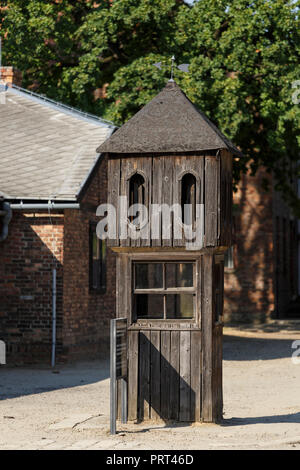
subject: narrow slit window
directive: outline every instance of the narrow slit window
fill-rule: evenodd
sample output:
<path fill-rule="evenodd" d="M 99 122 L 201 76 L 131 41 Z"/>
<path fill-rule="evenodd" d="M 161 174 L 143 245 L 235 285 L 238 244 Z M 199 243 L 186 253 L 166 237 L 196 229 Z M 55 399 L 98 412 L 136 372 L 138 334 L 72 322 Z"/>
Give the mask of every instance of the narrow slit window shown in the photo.
<path fill-rule="evenodd" d="M 137 173 L 130 178 L 129 189 L 129 206 L 132 206 L 136 204 L 145 205 L 145 182 L 144 178 L 141 174 Z M 136 220 L 137 220 L 135 216 L 131 215 L 129 219 L 131 223 L 136 224 Z"/>
<path fill-rule="evenodd" d="M 90 224 L 90 241 L 89 245 L 90 257 L 90 290 L 99 292 L 100 293 L 105 293 L 106 289 L 106 245 L 105 240 L 98 239 L 96 232 L 96 224 Z"/>
<path fill-rule="evenodd" d="M 196 218 L 196 177 L 192 174 L 188 173 L 182 177 L 181 186 L 181 200 L 182 220 L 184 224 L 189 225 L 194 225 Z"/>
<path fill-rule="evenodd" d="M 224 263 L 224 267 L 227 269 L 233 269 L 234 267 L 233 247 L 234 246 L 230 246 L 226 252 L 225 251 Z"/>

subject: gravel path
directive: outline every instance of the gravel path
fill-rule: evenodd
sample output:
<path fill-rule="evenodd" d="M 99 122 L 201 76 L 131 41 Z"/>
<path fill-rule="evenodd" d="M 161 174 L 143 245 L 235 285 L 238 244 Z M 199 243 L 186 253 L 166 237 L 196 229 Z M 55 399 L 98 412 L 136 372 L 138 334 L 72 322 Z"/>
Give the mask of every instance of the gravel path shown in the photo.
<path fill-rule="evenodd" d="M 207 424 L 186 426 L 181 425 L 167 426 L 158 423 L 118 425 L 119 433 L 115 436 L 109 436 L 109 363 L 97 361 L 59 367 L 54 374 L 49 368 L 0 368 L 0 449 L 192 449 L 300 449 L 300 364 L 293 364 L 291 358 L 293 341 L 300 338 L 300 330 L 280 330 L 277 324 L 276 328 L 267 327 L 258 331 L 251 329 L 226 328 L 224 339 L 224 420 L 222 425 Z"/>

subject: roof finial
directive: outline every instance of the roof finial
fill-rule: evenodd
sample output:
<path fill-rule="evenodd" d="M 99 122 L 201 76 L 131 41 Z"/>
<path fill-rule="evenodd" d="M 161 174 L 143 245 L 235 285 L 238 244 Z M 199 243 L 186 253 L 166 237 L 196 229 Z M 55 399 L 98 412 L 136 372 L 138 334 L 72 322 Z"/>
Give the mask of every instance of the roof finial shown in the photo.
<path fill-rule="evenodd" d="M 171 58 L 172 63 L 171 64 L 171 76 L 170 81 L 172 82 L 174 81 L 173 78 L 174 64 L 175 60 L 175 56 L 173 55 Z"/>
<path fill-rule="evenodd" d="M 175 57 L 176 56 L 172 55 L 171 60 L 171 76 L 169 81 L 172 82 L 174 82 L 173 75 L 174 77 L 174 69 L 175 67 L 184 72 L 189 72 L 189 70 L 188 69 L 190 64 L 188 64 L 184 63 L 177 66 L 175 62 Z M 164 67 L 169 67 L 169 65 L 162 65 L 162 62 L 158 62 L 153 64 L 155 66 L 159 69 L 161 70 L 163 66 Z"/>

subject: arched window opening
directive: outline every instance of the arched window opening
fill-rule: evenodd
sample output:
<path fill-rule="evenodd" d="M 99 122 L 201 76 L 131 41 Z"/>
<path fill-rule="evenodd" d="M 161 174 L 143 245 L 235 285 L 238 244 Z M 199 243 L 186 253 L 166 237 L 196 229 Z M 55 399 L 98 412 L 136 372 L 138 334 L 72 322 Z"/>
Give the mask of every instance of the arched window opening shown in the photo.
<path fill-rule="evenodd" d="M 135 204 L 140 204 L 144 206 L 145 204 L 145 181 L 143 176 L 138 173 L 136 173 L 130 178 L 129 191 L 129 207 L 134 205 Z M 135 216 L 130 216 L 129 219 L 131 223 L 134 223 Z"/>
<path fill-rule="evenodd" d="M 182 219 L 183 223 L 187 225 L 194 225 L 196 218 L 196 179 L 194 175 L 188 173 L 183 176 L 181 184 L 181 199 Z"/>

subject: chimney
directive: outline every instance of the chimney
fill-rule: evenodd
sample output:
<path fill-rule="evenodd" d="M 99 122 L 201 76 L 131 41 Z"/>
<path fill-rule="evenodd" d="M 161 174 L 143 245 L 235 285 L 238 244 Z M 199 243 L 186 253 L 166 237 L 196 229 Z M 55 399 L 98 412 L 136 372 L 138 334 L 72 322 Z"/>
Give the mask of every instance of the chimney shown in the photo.
<path fill-rule="evenodd" d="M 0 81 L 6 83 L 9 87 L 13 84 L 19 86 L 21 86 L 22 82 L 22 75 L 20 71 L 15 68 L 11 66 L 2 66 L 1 69 Z"/>

